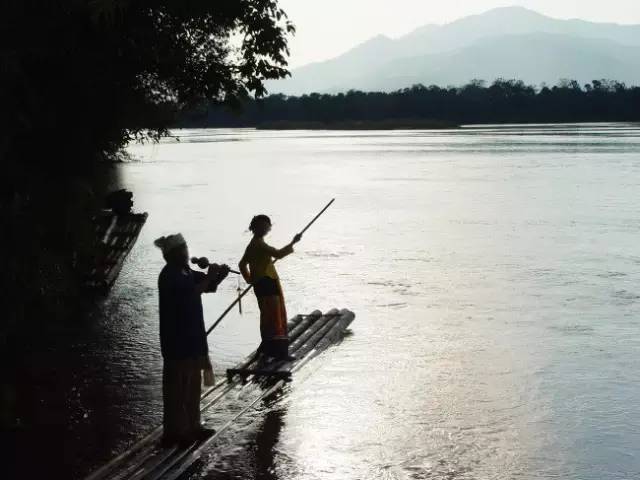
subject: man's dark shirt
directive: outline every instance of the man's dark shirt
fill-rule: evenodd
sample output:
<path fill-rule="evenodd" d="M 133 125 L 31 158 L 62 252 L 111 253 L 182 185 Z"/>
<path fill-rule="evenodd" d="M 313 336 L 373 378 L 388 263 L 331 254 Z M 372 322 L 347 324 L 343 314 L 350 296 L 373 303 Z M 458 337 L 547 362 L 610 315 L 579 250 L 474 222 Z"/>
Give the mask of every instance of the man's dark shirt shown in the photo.
<path fill-rule="evenodd" d="M 162 356 L 166 359 L 182 359 L 202 356 L 208 353 L 207 337 L 205 330 L 201 297 L 200 293 L 196 290 L 196 286 L 207 278 L 204 273 L 194 271 L 187 267 L 182 268 L 171 266 L 167 264 L 160 273 L 158 281 L 160 304 L 160 335 Z"/>

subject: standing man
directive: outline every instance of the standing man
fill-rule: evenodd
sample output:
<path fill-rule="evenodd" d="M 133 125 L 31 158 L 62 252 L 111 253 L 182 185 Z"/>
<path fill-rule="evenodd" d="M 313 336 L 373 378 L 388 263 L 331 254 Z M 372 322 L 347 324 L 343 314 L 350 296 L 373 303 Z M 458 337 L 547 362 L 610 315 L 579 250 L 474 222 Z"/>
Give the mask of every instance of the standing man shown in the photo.
<path fill-rule="evenodd" d="M 200 401 L 202 376 L 201 371 L 211 372 L 212 368 L 208 353 L 207 335 L 205 330 L 201 294 L 209 292 L 215 292 L 218 285 L 229 274 L 229 266 L 212 264 L 206 274 L 192 270 L 188 265 L 189 257 L 186 241 L 180 233 L 157 239 L 154 243 L 161 250 L 166 263 L 159 276 L 158 283 L 159 290 L 160 338 L 163 361 L 163 399 L 164 407 L 163 424 L 164 430 L 163 443 L 167 445 L 188 443 L 211 434 L 211 430 L 204 429 L 200 423 Z"/>

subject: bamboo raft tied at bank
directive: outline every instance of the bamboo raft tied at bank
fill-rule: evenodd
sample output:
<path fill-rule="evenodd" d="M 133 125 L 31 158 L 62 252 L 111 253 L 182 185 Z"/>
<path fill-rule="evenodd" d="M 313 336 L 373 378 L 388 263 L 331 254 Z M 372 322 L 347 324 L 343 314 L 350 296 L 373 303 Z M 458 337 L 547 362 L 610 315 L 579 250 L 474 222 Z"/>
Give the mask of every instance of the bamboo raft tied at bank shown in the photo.
<path fill-rule="evenodd" d="M 307 315 L 298 315 L 289 321 L 290 350 L 294 360 L 275 360 L 264 356 L 257 350 L 233 368 L 228 370 L 225 379 L 218 382 L 203 393 L 200 406 L 202 413 L 224 402 L 241 402 L 239 411 L 212 427 L 216 430 L 213 435 L 185 446 L 163 447 L 161 443 L 162 427 L 158 427 L 117 457 L 88 476 L 86 480 L 120 479 L 141 480 L 178 479 L 241 417 L 261 402 L 272 396 L 289 381 L 312 359 L 333 345 L 337 345 L 343 339 L 355 317 L 354 313 L 346 309 L 333 309 L 323 315 L 319 310 Z"/>
<path fill-rule="evenodd" d="M 94 246 L 95 254 L 91 259 L 84 280 L 84 285 L 87 290 L 99 293 L 107 293 L 118 277 L 126 259 L 136 242 L 142 228 L 148 219 L 148 213 L 134 213 L 130 210 L 133 204 L 131 191 L 119 190 L 108 195 L 106 201 L 107 207 L 95 215 L 93 219 L 94 229 Z"/>

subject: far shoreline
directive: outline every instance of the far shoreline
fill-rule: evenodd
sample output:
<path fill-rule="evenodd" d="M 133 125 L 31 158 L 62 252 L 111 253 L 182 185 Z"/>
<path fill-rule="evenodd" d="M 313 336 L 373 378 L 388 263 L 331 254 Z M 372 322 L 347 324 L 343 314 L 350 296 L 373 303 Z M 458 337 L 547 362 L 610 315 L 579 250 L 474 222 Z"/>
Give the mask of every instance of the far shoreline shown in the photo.
<path fill-rule="evenodd" d="M 305 130 L 312 131 L 355 131 L 432 130 L 462 130 L 470 128 L 519 127 L 527 128 L 541 126 L 563 126 L 572 127 L 595 126 L 640 126 L 640 122 L 624 120 L 617 121 L 605 120 L 592 120 L 588 121 L 549 121 L 545 122 L 537 121 L 499 122 L 452 124 L 414 123 L 410 124 L 404 123 L 391 123 L 387 124 L 367 122 L 356 122 L 350 126 L 340 122 L 331 123 L 315 122 L 278 122 L 256 125 L 226 125 L 222 126 L 212 125 L 183 125 L 172 128 L 171 132 L 186 129 L 213 129 L 228 130 L 243 129 L 261 131 L 301 131 Z M 116 162 L 123 162 L 119 158 Z"/>
<path fill-rule="evenodd" d="M 425 119 L 386 119 L 384 120 L 347 120 L 327 122 L 315 121 L 280 121 L 264 122 L 254 126 L 258 130 L 425 130 L 448 129 L 456 129 L 462 126 L 454 122 L 441 120 Z"/>

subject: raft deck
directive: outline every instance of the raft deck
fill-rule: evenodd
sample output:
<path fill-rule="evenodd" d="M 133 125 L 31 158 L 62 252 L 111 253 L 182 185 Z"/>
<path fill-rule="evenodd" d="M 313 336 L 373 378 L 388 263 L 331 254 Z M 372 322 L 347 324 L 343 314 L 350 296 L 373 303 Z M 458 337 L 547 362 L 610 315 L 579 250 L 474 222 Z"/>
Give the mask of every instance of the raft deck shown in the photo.
<path fill-rule="evenodd" d="M 260 401 L 265 400 L 281 389 L 286 382 L 309 361 L 332 345 L 339 343 L 355 317 L 354 313 L 346 309 L 340 310 L 334 309 L 324 314 L 317 310 L 308 315 L 298 315 L 289 322 L 290 352 L 296 359 L 289 361 L 282 361 L 267 359 L 256 350 L 236 367 L 227 371 L 227 378 L 204 392 L 201 398 L 201 412 L 205 412 L 213 406 L 225 401 L 240 402 L 243 398 L 242 393 L 252 394 L 235 414 L 220 425 L 211 425 L 217 431 L 212 436 L 183 447 L 162 447 L 160 443 L 162 435 L 162 426 L 158 427 L 126 451 L 88 476 L 85 480 L 119 479 L 140 480 L 179 479 L 219 437 L 243 415 L 257 405 Z"/>

